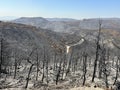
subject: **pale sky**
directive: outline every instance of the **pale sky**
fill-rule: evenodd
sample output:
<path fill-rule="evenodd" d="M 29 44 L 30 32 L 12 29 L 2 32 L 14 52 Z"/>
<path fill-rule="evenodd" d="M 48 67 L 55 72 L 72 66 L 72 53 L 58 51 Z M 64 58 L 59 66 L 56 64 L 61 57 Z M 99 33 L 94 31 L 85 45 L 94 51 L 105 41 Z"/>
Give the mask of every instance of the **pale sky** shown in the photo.
<path fill-rule="evenodd" d="M 100 18 L 98 17 L 105 18 L 116 17 L 120 18 L 120 0 L 0 0 L 0 16 L 7 16 L 24 17 L 49 17 L 68 18 L 82 19 L 83 18 Z"/>

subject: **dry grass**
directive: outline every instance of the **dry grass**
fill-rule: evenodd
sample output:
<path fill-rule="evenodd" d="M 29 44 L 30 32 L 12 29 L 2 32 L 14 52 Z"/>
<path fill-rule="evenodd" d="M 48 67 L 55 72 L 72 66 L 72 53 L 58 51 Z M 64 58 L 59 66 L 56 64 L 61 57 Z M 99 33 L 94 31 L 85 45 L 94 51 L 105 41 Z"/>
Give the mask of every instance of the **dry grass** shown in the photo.
<path fill-rule="evenodd" d="M 69 90 L 112 90 L 110 89 L 104 89 L 96 87 L 97 88 L 91 87 L 76 87 L 78 88 L 73 88 Z"/>

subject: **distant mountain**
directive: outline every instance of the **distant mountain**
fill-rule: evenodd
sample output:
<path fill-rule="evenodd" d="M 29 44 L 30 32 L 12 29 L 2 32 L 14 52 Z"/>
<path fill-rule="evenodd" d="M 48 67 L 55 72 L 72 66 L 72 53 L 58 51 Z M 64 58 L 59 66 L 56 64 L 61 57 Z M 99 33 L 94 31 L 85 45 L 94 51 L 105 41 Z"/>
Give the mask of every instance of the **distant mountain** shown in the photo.
<path fill-rule="evenodd" d="M 17 19 L 12 21 L 12 22 L 25 24 L 34 26 L 44 28 L 42 29 L 47 29 L 52 30 L 58 32 L 73 33 L 77 31 L 84 30 L 98 30 L 99 23 L 99 19 L 97 18 L 89 19 L 77 20 L 73 19 L 61 18 L 49 18 L 35 17 L 31 18 L 33 17 L 27 18 L 28 17 L 24 17 Z M 101 19 L 102 23 L 102 29 L 120 30 L 120 18 L 103 18 Z"/>
<path fill-rule="evenodd" d="M 18 23 L 30 25 L 38 27 L 42 27 L 46 26 L 49 22 L 49 21 L 41 17 L 23 17 L 13 20 L 13 22 Z"/>
<path fill-rule="evenodd" d="M 4 16 L 2 17 L 1 15 L 0 20 L 3 21 L 8 21 L 13 20 L 18 18 L 19 17 L 11 16 Z"/>
<path fill-rule="evenodd" d="M 45 18 L 46 20 L 51 21 L 75 21 L 77 19 L 65 18 Z"/>
<path fill-rule="evenodd" d="M 68 19 L 60 19 L 56 18 L 55 20 L 55 17 L 53 21 L 53 19 L 47 19 L 40 17 L 28 17 L 30 18 L 26 17 L 21 17 L 23 18 L 19 18 L 15 20 L 11 21 L 11 22 L 24 24 L 29 25 L 30 25 L 43 28 L 43 29 L 47 29 L 52 30 L 58 32 L 69 32 L 76 29 L 78 30 L 79 21 L 78 20 Z"/>
<path fill-rule="evenodd" d="M 101 22 L 103 30 L 104 29 L 112 29 L 119 30 L 120 28 L 120 18 L 101 18 Z M 95 19 L 84 19 L 80 22 L 79 27 L 83 29 L 94 30 L 98 29 L 99 25 L 99 19 L 97 18 Z"/>

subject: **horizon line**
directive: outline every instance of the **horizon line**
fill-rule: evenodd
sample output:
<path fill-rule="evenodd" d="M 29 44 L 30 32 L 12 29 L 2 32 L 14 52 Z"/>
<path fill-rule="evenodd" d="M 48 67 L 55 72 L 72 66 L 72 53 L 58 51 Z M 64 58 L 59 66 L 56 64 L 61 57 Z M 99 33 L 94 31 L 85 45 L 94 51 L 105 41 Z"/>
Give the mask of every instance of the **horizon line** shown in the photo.
<path fill-rule="evenodd" d="M 108 18 L 113 19 L 111 18 L 115 19 L 120 18 L 120 17 L 85 17 L 81 18 L 83 17 L 80 18 L 68 17 L 51 17 L 37 16 L 0 16 L 0 20 L 4 19 L 2 20 L 6 19 L 6 20 L 11 18 L 12 19 L 25 18 L 39 18 L 39 17 L 47 19 L 45 18 L 49 18 L 53 19 L 51 18 L 62 19 L 73 19 L 78 20 L 91 19 L 99 19 L 99 18 L 103 19 L 101 18 L 106 19 L 110 19 Z"/>

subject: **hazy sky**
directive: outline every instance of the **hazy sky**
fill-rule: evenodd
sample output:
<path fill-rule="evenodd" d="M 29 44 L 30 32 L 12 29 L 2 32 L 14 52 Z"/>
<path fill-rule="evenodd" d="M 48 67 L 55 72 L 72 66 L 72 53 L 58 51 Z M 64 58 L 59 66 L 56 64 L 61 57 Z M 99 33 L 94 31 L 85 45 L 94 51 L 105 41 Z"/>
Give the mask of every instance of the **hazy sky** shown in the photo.
<path fill-rule="evenodd" d="M 108 17 L 120 17 L 120 0 L 0 0 L 0 16 L 13 16 L 26 17 L 30 16 L 35 17 L 52 17 L 69 18 L 75 18 L 79 19 L 84 18 L 91 18 Z"/>

